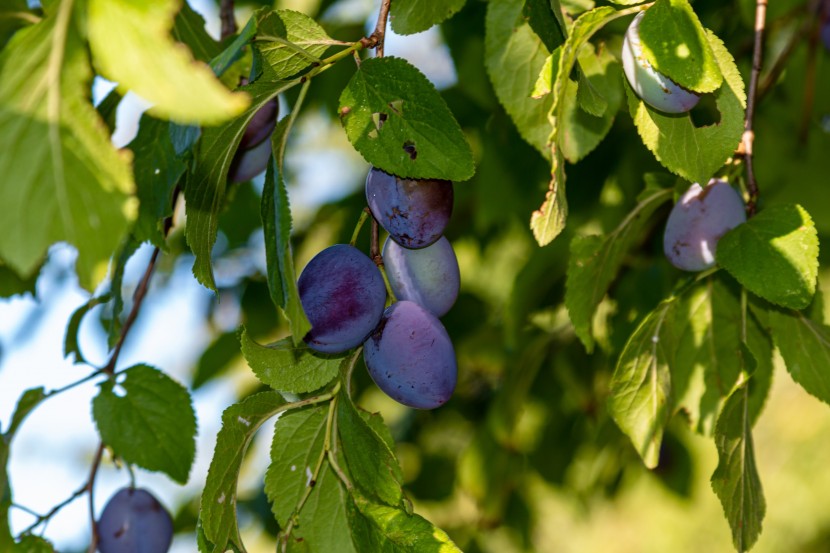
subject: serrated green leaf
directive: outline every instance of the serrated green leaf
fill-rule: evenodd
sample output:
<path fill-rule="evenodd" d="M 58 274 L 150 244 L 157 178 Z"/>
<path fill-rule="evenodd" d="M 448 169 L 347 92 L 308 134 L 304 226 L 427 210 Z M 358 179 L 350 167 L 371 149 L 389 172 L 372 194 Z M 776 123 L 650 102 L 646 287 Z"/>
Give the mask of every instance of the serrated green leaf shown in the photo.
<path fill-rule="evenodd" d="M 128 146 L 134 153 L 134 172 L 139 204 L 139 211 L 133 232 L 140 242 L 148 241 L 157 247 L 166 249 L 163 219 L 172 215 L 172 202 L 173 190 L 187 169 L 184 163 L 176 154 L 170 137 L 169 123 L 144 114 L 140 119 L 138 134 Z"/>
<path fill-rule="evenodd" d="M 116 343 L 120 338 L 120 333 L 122 326 L 121 316 L 124 306 L 124 300 L 122 290 L 123 280 L 127 262 L 138 249 L 141 244 L 136 239 L 133 234 L 129 234 L 122 245 L 118 254 L 113 261 L 113 267 L 110 285 L 109 295 L 112 300 L 112 305 L 108 327 L 109 341 L 110 348 L 114 348 Z"/>
<path fill-rule="evenodd" d="M 315 406 L 307 409 L 296 410 L 283 414 L 276 422 L 271 449 L 271 463 L 266 473 L 264 490 L 272 506 L 272 511 L 278 523 L 284 529 L 295 510 L 301 497 L 309 486 L 317 486 L 310 481 L 323 451 L 329 406 Z"/>
<path fill-rule="evenodd" d="M 769 207 L 724 235 L 718 243 L 716 254 L 716 261 L 750 291 L 775 304 L 794 309 L 802 309 L 809 305 L 815 292 L 818 269 L 819 242 L 816 230 L 810 215 L 801 206 L 790 204 Z"/>
<path fill-rule="evenodd" d="M 206 65 L 193 60 L 192 55 L 173 41 L 170 35 L 178 4 L 173 0 L 153 0 L 139 3 L 126 0 L 90 0 L 88 10 L 89 43 L 98 68 L 109 79 L 118 82 L 123 89 L 132 91 L 153 104 L 149 113 L 182 123 L 215 125 L 226 121 L 240 114 L 249 105 L 245 94 L 232 93 L 221 84 Z"/>
<path fill-rule="evenodd" d="M 256 343 L 249 336 L 244 329 L 241 338 L 242 353 L 259 380 L 278 391 L 298 394 L 317 390 L 332 381 L 339 373 L 339 368 L 344 356 L 327 355 L 312 351 L 306 345 L 295 346 L 291 338 L 286 338 L 267 347 Z"/>
<path fill-rule="evenodd" d="M 236 513 L 236 491 L 239 474 L 246 450 L 253 436 L 263 423 L 285 409 L 286 402 L 278 393 L 269 391 L 253 395 L 227 408 L 222 415 L 222 427 L 219 433 L 201 499 L 200 514 L 201 525 L 205 538 L 215 545 L 215 551 L 225 552 L 230 545 L 237 548 L 242 548 Z"/>
<path fill-rule="evenodd" d="M 23 421 L 47 396 L 43 387 L 29 388 L 22 394 L 18 401 L 8 426 L 3 434 L 3 438 L 9 443 L 16 433 L 20 425 Z"/>
<path fill-rule="evenodd" d="M 397 33 L 403 35 L 409 35 L 425 31 L 453 16 L 464 6 L 467 0 L 397 0 L 391 4 L 390 13 L 391 28 Z"/>
<path fill-rule="evenodd" d="M 25 535 L 14 546 L 11 550 L 11 553 L 54 553 L 55 550 L 53 545 L 47 540 L 41 537 L 32 535 Z"/>
<path fill-rule="evenodd" d="M 82 286 L 91 290 L 105 274 L 107 261 L 127 230 L 133 203 L 129 199 L 133 186 L 128 157 L 114 150 L 101 120 L 89 101 L 88 83 L 92 76 L 84 43 L 71 15 L 71 3 L 61 3 L 57 14 L 18 32 L 0 55 L 0 171 L 4 177 L 0 189 L 0 203 L 7 214 L 0 218 L 0 258 L 23 278 L 28 277 L 40 263 L 50 245 L 60 241 L 67 241 L 78 249 L 76 268 Z"/>
<path fill-rule="evenodd" d="M 540 38 L 547 49 L 552 52 L 562 41 L 566 34 L 566 30 L 560 7 L 557 13 L 549 0 L 525 0 L 522 13 L 533 30 L 536 35 Z"/>
<path fill-rule="evenodd" d="M 231 66 L 239 60 L 245 55 L 245 49 L 248 45 L 256 36 L 257 28 L 256 13 L 249 20 L 245 26 L 226 48 L 212 58 L 209 63 L 211 68 L 217 76 L 224 76 Z M 238 85 L 238 81 L 232 85 L 234 86 Z"/>
<path fill-rule="evenodd" d="M 713 93 L 721 120 L 716 124 L 696 128 L 690 115 L 667 115 L 649 107 L 637 97 L 626 81 L 624 85 L 628 100 L 628 107 L 643 142 L 654 154 L 658 161 L 672 172 L 692 182 L 705 183 L 732 156 L 740 141 L 743 131 L 746 100 L 743 81 L 731 55 L 720 40 L 713 34 L 707 31 L 707 37 L 724 80 L 720 88 Z"/>
<path fill-rule="evenodd" d="M 355 547 L 349 526 L 348 511 L 349 495 L 328 463 L 324 463 L 318 482 L 300 514 L 300 526 L 294 533 L 302 542 L 289 538 L 289 543 L 297 549 L 288 548 L 293 551 L 353 553 L 362 553 L 366 550 Z M 304 546 L 301 550 L 296 546 Z"/>
<path fill-rule="evenodd" d="M 219 214 L 224 202 L 228 171 L 245 129 L 256 112 L 266 103 L 295 83 L 291 81 L 274 81 L 268 76 L 242 88 L 251 95 L 251 105 L 243 114 L 223 126 L 205 128 L 196 147 L 194 165 L 187 175 L 185 188 L 187 220 L 185 232 L 186 239 L 196 258 L 192 271 L 199 282 L 211 290 L 216 290 L 211 262 L 211 252 L 217 236 Z"/>
<path fill-rule="evenodd" d="M 755 461 L 750 419 L 748 415 L 748 388 L 746 382 L 729 396 L 718 419 L 715 431 L 715 441 L 718 452 L 719 463 L 711 478 L 712 488 L 720 500 L 732 531 L 733 543 L 737 551 L 742 552 L 750 549 L 759 536 L 766 508 L 763 492 L 757 470 Z"/>
<path fill-rule="evenodd" d="M 220 45 L 210 35 L 205 28 L 206 22 L 200 14 L 191 8 L 188 2 L 182 2 L 181 7 L 175 17 L 171 33 L 175 40 L 186 45 L 198 61 L 208 62 L 221 53 Z"/>
<path fill-rule="evenodd" d="M 112 298 L 108 293 L 101 296 L 93 297 L 74 311 L 67 325 L 66 333 L 64 339 L 64 357 L 68 359 L 71 355 L 75 364 L 82 363 L 86 365 L 87 361 L 81 352 L 78 340 L 78 333 L 83 319 L 88 312 L 99 305 L 106 303 Z"/>
<path fill-rule="evenodd" d="M 115 383 L 109 379 L 102 385 L 99 393 L 93 400 L 93 415 L 103 442 L 127 462 L 135 464 L 148 470 L 164 472 L 177 482 L 186 483 L 195 454 L 196 419 L 189 392 L 185 388 L 157 369 L 144 365 L 137 365 L 123 371 L 124 379 L 120 386 L 124 394 L 120 396 L 114 392 Z"/>
<path fill-rule="evenodd" d="M 710 93 L 720 87 L 724 77 L 719 68 L 705 31 L 691 6 L 687 0 L 657 0 L 645 13 L 640 24 L 639 32 L 644 56 L 655 69 L 683 87 L 699 93 Z"/>
<path fill-rule="evenodd" d="M 657 467 L 664 428 L 672 414 L 672 389 L 670 367 L 676 345 L 674 323 L 675 297 L 663 302 L 646 317 L 630 337 L 618 361 L 610 384 L 609 411 L 620 429 L 629 437 L 648 468 Z"/>
<path fill-rule="evenodd" d="M 338 402 L 337 421 L 341 447 L 356 485 L 369 494 L 392 506 L 400 504 L 402 497 L 402 473 L 394 454 L 387 444 L 367 423 L 360 415 L 348 395 L 341 393 Z"/>
<path fill-rule="evenodd" d="M 471 150 L 458 123 L 435 88 L 419 70 L 401 58 L 385 57 L 365 60 L 341 94 L 339 104 L 340 120 L 352 145 L 369 163 L 387 172 L 406 178 L 464 181 L 474 174 L 474 163 Z"/>
<path fill-rule="evenodd" d="M 292 221 L 287 190 L 283 177 L 283 156 L 290 118 L 284 118 L 277 126 L 272 136 L 272 158 L 267 167 L 261 202 L 261 216 L 265 239 L 266 264 L 269 293 L 276 307 L 283 310 L 289 322 L 294 343 L 299 345 L 311 327 L 299 298 L 299 294 L 290 238 Z"/>
<path fill-rule="evenodd" d="M 289 10 L 260 10 L 257 14 L 257 38 L 256 47 L 279 79 L 288 78 L 317 62 L 322 55 L 333 43 L 322 27 L 310 17 L 300 12 Z"/>
<path fill-rule="evenodd" d="M 488 5 L 486 17 L 485 48 L 485 66 L 498 100 L 510 116 L 522 138 L 539 151 L 544 157 L 549 158 L 550 152 L 547 143 L 550 132 L 550 125 L 546 118 L 553 100 L 549 94 L 539 101 L 531 97 L 538 77 L 550 53 L 546 46 L 522 15 L 524 0 L 491 0 Z"/>
<path fill-rule="evenodd" d="M 375 553 L 460 553 L 461 551 L 444 532 L 419 515 L 409 514 L 402 509 L 374 503 L 356 493 L 350 506 L 349 519 L 355 542 L 360 545 L 362 551 L 371 551 Z"/>
<path fill-rule="evenodd" d="M 644 233 L 653 223 L 652 216 L 658 208 L 673 197 L 673 190 L 656 188 L 648 191 L 638 204 L 614 230 L 604 238 L 598 236 L 576 237 L 572 241 L 566 282 L 565 303 L 576 334 L 590 353 L 593 349 L 594 342 L 591 330 L 591 324 L 595 310 L 607 292 L 611 284 L 615 280 L 624 258 L 628 251 L 644 239 Z"/>
<path fill-rule="evenodd" d="M 830 327 L 800 312 L 769 309 L 769 324 L 774 341 L 784 360 L 788 371 L 794 380 L 808 392 L 826 403 L 830 403 Z"/>

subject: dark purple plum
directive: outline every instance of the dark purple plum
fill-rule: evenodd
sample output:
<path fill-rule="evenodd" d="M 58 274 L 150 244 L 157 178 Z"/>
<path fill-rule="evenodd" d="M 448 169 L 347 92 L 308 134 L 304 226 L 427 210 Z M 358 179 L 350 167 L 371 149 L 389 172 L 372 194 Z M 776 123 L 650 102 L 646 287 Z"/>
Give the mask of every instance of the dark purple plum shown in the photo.
<path fill-rule="evenodd" d="M 169 550 L 173 533 L 173 523 L 169 513 L 150 492 L 139 488 L 124 488 L 111 497 L 101 514 L 97 524 L 99 537 L 98 546 L 99 553 L 165 553 Z"/>
<path fill-rule="evenodd" d="M 640 12 L 633 20 L 625 35 L 622 52 L 623 69 L 629 83 L 638 96 L 647 104 L 656 109 L 668 113 L 675 114 L 689 112 L 698 102 L 701 96 L 685 89 L 655 69 L 647 60 L 642 50 L 642 45 L 639 32 L 639 27 L 645 12 Z"/>
<path fill-rule="evenodd" d="M 445 180 L 429 180 L 407 179 L 388 174 L 379 169 L 372 168 L 367 176 L 366 185 L 367 202 L 374 217 L 399 245 L 412 249 L 423 248 L 437 241 L 441 236 L 449 220 L 453 205 L 453 183 Z"/>
<path fill-rule="evenodd" d="M 258 145 L 246 150 L 237 150 L 230 167 L 228 177 L 231 182 L 244 182 L 250 180 L 265 171 L 271 155 L 271 140 L 265 140 Z"/>
<path fill-rule="evenodd" d="M 257 112 L 256 112 L 247 126 L 244 132 L 239 145 L 239 149 L 248 149 L 259 144 L 269 137 L 275 128 L 278 111 L 278 101 L 276 98 L 264 104 Z"/>
<path fill-rule="evenodd" d="M 712 179 L 704 189 L 697 183 L 693 184 L 672 209 L 667 222 L 664 237 L 664 252 L 669 261 L 677 268 L 688 271 L 701 271 L 714 266 L 717 243 L 726 232 L 746 221 L 745 204 L 739 193 L 724 180 Z"/>
<path fill-rule="evenodd" d="M 324 353 L 340 353 L 360 345 L 378 324 L 385 306 L 386 290 L 380 271 L 368 257 L 353 246 L 338 244 L 325 249 L 314 257 L 303 270 L 298 281 L 298 285 L 301 303 L 311 325 L 311 329 L 304 339 L 311 348 Z"/>
<path fill-rule="evenodd" d="M 398 299 L 413 301 L 426 309 L 438 318 L 446 314 L 455 302 L 459 293 L 460 277 L 458 263 L 453 249 L 447 238 L 442 236 L 438 241 L 427 247 L 417 250 L 405 248 L 388 238 L 383 247 L 383 259 L 392 290 Z"/>
<path fill-rule="evenodd" d="M 428 311 L 416 303 L 404 300 L 395 303 L 385 311 L 379 325 L 364 344 L 364 360 L 372 378 L 382 391 L 401 404 L 418 409 L 433 409 L 442 405 L 450 398 L 456 385 L 457 373 L 456 357 L 450 338 L 440 321 Z"/>

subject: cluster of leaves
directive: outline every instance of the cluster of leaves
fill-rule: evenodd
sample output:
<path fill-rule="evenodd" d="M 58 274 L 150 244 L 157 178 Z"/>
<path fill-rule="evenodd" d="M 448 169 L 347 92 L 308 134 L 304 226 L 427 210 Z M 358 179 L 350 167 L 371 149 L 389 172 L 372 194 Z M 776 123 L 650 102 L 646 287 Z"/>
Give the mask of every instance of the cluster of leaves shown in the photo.
<path fill-rule="evenodd" d="M 237 35 L 219 43 L 206 34 L 201 16 L 174 1 L 62 0 L 45 3 L 41 13 L 16 0 L 0 13 L 18 14 L 0 32 L 0 200 L 12 216 L 0 218 L 0 294 L 30 290 L 50 244 L 67 241 L 79 250 L 76 268 L 82 286 L 94 290 L 112 264 L 107 289 L 79 308 L 68 325 L 65 353 L 86 364 L 76 338 L 83 316 L 102 304 L 111 346 L 121 348 L 124 265 L 143 241 L 174 257 L 192 252 L 194 278 L 220 295 L 238 297 L 246 328 L 219 335 L 197 365 L 192 387 L 222 376 L 239 350 L 263 387 L 226 410 L 198 513 L 191 517 L 201 551 L 244 550 L 237 516 L 255 507 L 237 497 L 237 481 L 252 437 L 266 421 L 278 416 L 263 494 L 272 507 L 264 514 L 284 551 L 445 551 L 482 549 L 490 528 L 508 525 L 516 531 L 516 548 L 529 547 L 534 522 L 530 485 L 538 477 L 579 494 L 615 494 L 631 460 L 625 442 L 664 479 L 681 468 L 666 465 L 667 454 L 685 450 L 669 423 L 679 413 L 692 430 L 712 437 L 720 462 L 711 479 L 740 551 L 758 539 L 765 506 L 753 450 L 752 429 L 768 395 L 776 347 L 796 383 L 830 404 L 830 333 L 817 285 L 820 225 L 797 202 L 818 183 L 827 134 L 815 128 L 793 192 L 770 186 L 770 205 L 722 239 L 716 257 L 721 270 L 685 278 L 660 258 L 659 223 L 669 203 L 690 184 L 718 174 L 740 182 L 741 165 L 732 159 L 743 129 L 746 100 L 741 70 L 750 66 L 730 54 L 752 26 L 729 26 L 709 11 L 696 14 L 686 0 L 624 1 L 596 8 L 591 0 L 392 1 L 392 28 L 405 35 L 440 24 L 458 73 L 458 84 L 439 94 L 418 69 L 399 57 L 350 60 L 365 44 L 335 41 L 314 18 L 294 11 L 259 9 Z M 318 232 L 349 236 L 349 222 L 332 222 L 332 213 L 359 214 L 363 201 L 359 195 L 322 210 L 306 231 L 293 231 L 284 158 L 289 134 L 304 105 L 322 105 L 367 162 L 403 177 L 462 180 L 449 233 L 462 263 L 463 294 L 445 322 L 458 349 L 460 380 L 456 397 L 436 413 L 409 414 L 389 422 L 356 406 L 354 397 L 372 397 L 368 378 L 355 368 L 359 355 L 322 356 L 301 345 L 309 326 L 297 297 L 293 248 L 315 243 Z M 101 378 L 92 411 L 102 440 L 123 461 L 186 482 L 193 461 L 197 426 L 189 391 L 156 368 L 140 365 L 110 373 L 96 370 L 86 380 Z M 640 33 L 649 62 L 680 84 L 713 100 L 687 115 L 667 116 L 641 102 L 624 81 L 616 55 L 628 17 L 647 8 Z M 261 195 L 249 184 L 228 187 L 227 173 L 245 127 L 261 106 L 280 95 L 294 106 L 278 124 Z M 7 522 L 12 490 L 4 471 L 12 438 L 26 414 L 52 393 L 27 390 L 0 444 L 0 550 L 15 543 Z M 242 249 L 259 228 L 265 237 L 267 274 L 243 273 L 230 285 L 214 277 L 215 261 Z M 128 149 L 117 151 L 110 142 L 115 110 L 125 90 L 134 90 L 153 103 Z M 760 115 L 758 135 L 790 136 L 800 119 L 787 112 L 788 99 L 804 85 L 787 80 Z M 476 500 L 476 523 L 444 516 L 443 531 L 413 512 L 410 498 L 457 504 L 459 493 Z M 93 67 L 120 86 L 95 108 L 88 97 Z M 407 475 L 394 454 L 396 443 L 418 447 L 421 470 Z M 186 198 L 186 236 L 166 233 L 178 192 Z M 764 154 L 759 138 L 758 175 L 779 175 L 781 153 Z M 587 458 L 601 468 L 579 481 L 568 468 Z M 52 550 L 41 539 L 26 533 L 16 546 Z M 753 3 L 741 2 L 723 17 L 740 17 Z M 791 72 L 804 75 L 808 61 L 794 57 Z M 343 26 L 341 36 L 361 37 L 362 28 Z M 257 342 L 275 335 L 291 335 L 267 347 Z M 194 64 L 176 42 L 185 44 L 200 64 Z M 274 306 L 288 322 L 277 324 Z"/>

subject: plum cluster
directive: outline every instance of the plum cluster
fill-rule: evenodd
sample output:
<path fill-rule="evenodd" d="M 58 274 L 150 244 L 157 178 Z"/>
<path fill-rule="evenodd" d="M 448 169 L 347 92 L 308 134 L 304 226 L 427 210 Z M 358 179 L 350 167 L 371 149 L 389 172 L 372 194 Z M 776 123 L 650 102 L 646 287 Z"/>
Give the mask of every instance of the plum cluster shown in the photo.
<path fill-rule="evenodd" d="M 143 489 L 128 487 L 120 490 L 109 499 L 97 523 L 98 539 L 98 550 L 102 553 L 165 553 L 170 549 L 173 533 L 173 524 L 171 516 L 167 511 L 151 493 Z"/>
<path fill-rule="evenodd" d="M 664 252 L 669 261 L 677 268 L 688 271 L 702 271 L 714 266 L 717 243 L 726 232 L 747 221 L 744 200 L 737 191 L 724 180 L 712 178 L 704 189 L 698 183 L 694 183 L 674 206 L 667 220 L 664 237 Z"/>
<path fill-rule="evenodd" d="M 389 234 L 381 254 L 391 290 L 398 300 L 385 309 L 387 296 L 383 276 L 375 263 L 352 245 L 336 244 L 317 254 L 302 271 L 298 281 L 300 299 L 312 328 L 304 338 L 310 348 L 325 353 L 343 352 L 363 344 L 364 359 L 370 375 L 381 390 L 400 403 L 414 408 L 433 409 L 445 403 L 454 391 L 457 375 L 456 357 L 450 338 L 438 317 L 447 313 L 457 299 L 460 277 L 456 256 L 448 240 L 442 235 L 452 211 L 453 185 L 450 181 L 405 179 L 371 168 L 366 181 L 366 197 L 372 215 Z"/>

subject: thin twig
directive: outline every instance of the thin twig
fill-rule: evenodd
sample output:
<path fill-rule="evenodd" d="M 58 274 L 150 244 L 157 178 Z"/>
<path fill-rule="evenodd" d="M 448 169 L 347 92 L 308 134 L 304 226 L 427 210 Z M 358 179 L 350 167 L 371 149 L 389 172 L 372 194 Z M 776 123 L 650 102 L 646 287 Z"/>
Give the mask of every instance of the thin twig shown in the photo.
<path fill-rule="evenodd" d="M 364 38 L 360 41 L 365 48 L 375 48 L 377 57 L 383 57 L 384 53 L 384 44 L 387 21 L 391 3 L 391 0 L 382 0 L 378 18 L 375 29 L 369 36 Z"/>
<path fill-rule="evenodd" d="M 85 482 L 84 485 L 77 490 L 69 497 L 60 503 L 56 505 L 45 514 L 41 515 L 26 507 L 16 504 L 11 505 L 36 517 L 36 520 L 31 525 L 21 532 L 21 535 L 29 534 L 37 527 L 45 522 L 47 522 L 59 511 L 79 497 L 86 493 L 88 486 L 88 482 Z"/>
<path fill-rule="evenodd" d="M 223 40 L 233 35 L 237 32 L 237 27 L 234 14 L 234 0 L 221 0 L 220 6 L 221 38 Z"/>
<path fill-rule="evenodd" d="M 90 471 L 85 490 L 88 494 L 88 500 L 90 520 L 91 530 L 91 540 L 88 553 L 95 553 L 98 542 L 98 529 L 95 516 L 94 503 L 94 487 L 97 474 L 102 458 L 105 444 L 101 441 L 96 452 Z"/>
<path fill-rule="evenodd" d="M 749 194 L 749 200 L 747 204 L 747 209 L 749 216 L 755 215 L 759 193 L 758 187 L 754 172 L 753 159 L 753 149 L 754 135 L 753 126 L 759 77 L 762 65 L 763 43 L 763 38 L 766 16 L 767 0 L 756 0 L 756 15 L 752 67 L 747 102 L 747 106 L 744 130 L 742 139 L 743 155 L 746 162 L 747 180 L 747 187 Z"/>

